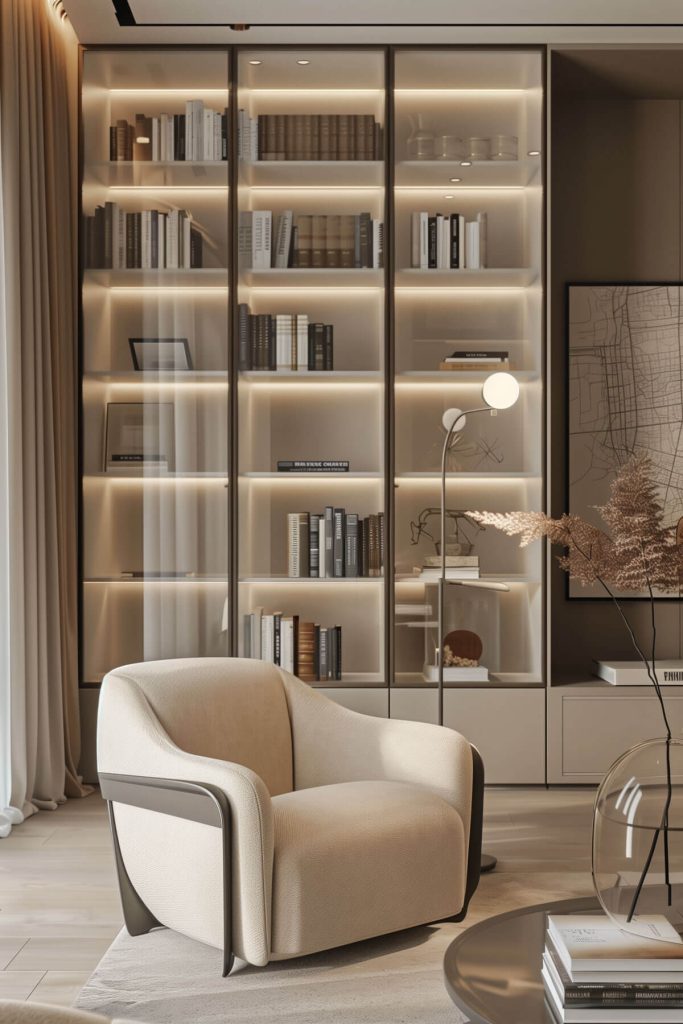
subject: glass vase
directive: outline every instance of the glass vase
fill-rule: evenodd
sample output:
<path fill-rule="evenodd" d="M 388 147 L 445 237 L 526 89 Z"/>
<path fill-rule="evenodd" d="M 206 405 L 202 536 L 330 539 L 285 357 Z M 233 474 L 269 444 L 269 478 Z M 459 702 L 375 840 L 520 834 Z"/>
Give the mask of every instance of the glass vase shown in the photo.
<path fill-rule="evenodd" d="M 624 931 L 643 937 L 664 937 L 653 935 L 653 917 L 659 919 L 660 931 L 668 932 L 673 942 L 683 933 L 683 742 L 661 738 L 642 742 L 625 753 L 613 764 L 599 788 L 594 807 L 592 858 L 593 881 L 598 900 L 609 917 Z"/>

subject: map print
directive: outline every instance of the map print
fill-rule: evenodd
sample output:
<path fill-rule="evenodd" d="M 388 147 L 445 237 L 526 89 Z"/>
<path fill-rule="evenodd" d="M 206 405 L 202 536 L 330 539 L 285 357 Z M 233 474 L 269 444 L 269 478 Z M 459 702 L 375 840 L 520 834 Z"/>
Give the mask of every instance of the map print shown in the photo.
<path fill-rule="evenodd" d="M 634 453 L 648 452 L 653 462 L 667 524 L 675 525 L 683 514 L 683 349 L 682 316 L 683 285 L 574 285 L 569 288 L 568 376 L 569 380 L 569 511 L 603 525 L 592 507 L 606 502 L 616 468 Z M 595 597 L 604 594 L 570 583 L 570 596 Z"/>

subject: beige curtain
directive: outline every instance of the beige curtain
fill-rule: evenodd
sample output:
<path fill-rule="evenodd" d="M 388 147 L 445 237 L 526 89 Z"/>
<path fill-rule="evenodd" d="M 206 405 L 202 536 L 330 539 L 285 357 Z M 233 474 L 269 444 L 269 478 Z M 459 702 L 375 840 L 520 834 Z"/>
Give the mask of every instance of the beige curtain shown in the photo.
<path fill-rule="evenodd" d="M 68 795 L 84 795 L 77 771 L 80 751 L 77 676 L 77 182 L 77 42 L 68 21 L 61 19 L 50 0 L 0 0 L 0 160 L 2 217 L 0 221 L 3 285 L 0 294 L 1 419 L 0 440 L 0 591 L 0 684 L 9 700 L 9 749 L 10 813 L 28 815 L 37 808 L 54 807 Z"/>

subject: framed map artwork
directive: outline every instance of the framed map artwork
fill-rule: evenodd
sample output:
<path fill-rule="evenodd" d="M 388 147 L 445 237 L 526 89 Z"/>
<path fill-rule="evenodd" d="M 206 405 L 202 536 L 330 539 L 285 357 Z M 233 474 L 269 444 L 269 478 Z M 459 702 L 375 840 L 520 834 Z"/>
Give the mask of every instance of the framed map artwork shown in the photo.
<path fill-rule="evenodd" d="M 594 507 L 607 501 L 615 470 L 633 454 L 645 452 L 652 458 L 667 525 L 676 526 L 683 514 L 683 283 L 645 284 L 568 284 L 568 370 L 568 510 L 604 527 Z M 600 589 L 569 582 L 570 598 L 608 598 Z M 629 592 L 618 596 L 638 598 L 648 595 Z M 678 597 L 677 593 L 659 596 Z"/>

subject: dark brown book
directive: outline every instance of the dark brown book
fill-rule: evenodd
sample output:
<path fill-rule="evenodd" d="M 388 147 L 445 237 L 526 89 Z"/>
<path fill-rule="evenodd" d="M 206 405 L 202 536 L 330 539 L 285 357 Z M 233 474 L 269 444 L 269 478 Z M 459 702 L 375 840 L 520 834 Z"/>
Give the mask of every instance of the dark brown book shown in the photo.
<path fill-rule="evenodd" d="M 294 115 L 283 115 L 284 119 L 285 143 L 285 160 L 293 160 L 297 159 L 296 155 L 295 126 L 295 119 Z"/>
<path fill-rule="evenodd" d="M 261 159 L 273 161 L 277 159 L 276 121 L 274 115 L 262 115 L 265 124 L 263 134 L 264 155 Z M 261 116 L 258 123 L 261 124 Z"/>
<path fill-rule="evenodd" d="M 336 155 L 338 160 L 347 160 L 351 159 L 350 142 L 350 116 L 346 114 L 337 115 L 337 128 L 338 134 Z"/>
<path fill-rule="evenodd" d="M 325 259 L 324 266 L 331 268 L 337 268 L 341 266 L 341 215 L 331 214 L 326 217 Z"/>
<path fill-rule="evenodd" d="M 323 324 L 323 362 L 322 369 L 326 371 L 332 371 L 334 367 L 333 340 L 333 324 Z"/>
<path fill-rule="evenodd" d="M 310 159 L 315 160 L 320 160 L 320 127 L 321 115 L 312 115 L 311 120 L 311 152 Z"/>
<path fill-rule="evenodd" d="M 311 261 L 310 265 L 314 268 L 322 268 L 326 266 L 326 243 L 327 227 L 329 219 L 326 215 L 317 214 L 310 217 L 312 224 Z"/>
<path fill-rule="evenodd" d="M 312 216 L 308 214 L 301 214 L 296 216 L 297 238 L 297 260 L 295 265 L 301 268 L 310 268 L 312 264 Z"/>
<path fill-rule="evenodd" d="M 286 159 L 286 119 L 284 114 L 277 114 L 275 117 L 275 159 L 280 160 Z"/>
<path fill-rule="evenodd" d="M 370 540 L 369 517 L 365 517 L 362 522 L 362 540 L 363 562 L 363 575 L 368 578 L 371 575 L 370 570 Z"/>
<path fill-rule="evenodd" d="M 383 151 L 383 127 L 375 121 L 374 128 L 374 147 L 373 158 L 376 160 L 383 160 L 384 156 Z"/>
<path fill-rule="evenodd" d="M 338 115 L 334 114 L 329 116 L 329 124 L 330 128 L 329 133 L 329 159 L 334 160 L 339 159 L 338 152 Z"/>
<path fill-rule="evenodd" d="M 353 215 L 341 215 L 340 220 L 340 266 L 343 268 L 354 268 L 354 236 L 355 232 Z"/>
<path fill-rule="evenodd" d="M 128 137 L 128 122 L 124 119 L 118 119 L 116 123 L 116 155 L 115 159 L 118 161 L 124 161 L 127 159 Z"/>
<path fill-rule="evenodd" d="M 317 681 L 316 660 L 316 628 L 313 622 L 298 622 L 298 676 L 302 681 L 311 683 Z"/>
<path fill-rule="evenodd" d="M 360 235 L 360 268 L 368 268 L 372 267 L 372 238 L 371 234 L 372 220 L 369 213 L 359 213 Z"/>
<path fill-rule="evenodd" d="M 109 161 L 116 161 L 116 144 L 117 132 L 116 125 L 111 125 L 109 131 Z"/>
<path fill-rule="evenodd" d="M 135 244 L 134 235 L 135 213 L 126 213 L 126 245 L 125 264 L 126 268 L 136 268 L 135 257 Z"/>
<path fill-rule="evenodd" d="M 301 159 L 309 161 L 313 158 L 312 131 L 312 123 L 313 115 L 309 114 L 305 114 L 301 116 L 303 121 L 302 136 L 302 152 Z"/>
<path fill-rule="evenodd" d="M 331 115 L 327 114 L 321 114 L 319 118 L 319 141 L 318 145 L 319 159 L 327 161 L 331 159 L 330 133 Z"/>
<path fill-rule="evenodd" d="M 135 125 L 128 124 L 127 130 L 126 153 L 125 159 L 128 161 L 133 161 L 134 144 L 135 138 Z"/>
<path fill-rule="evenodd" d="M 304 156 L 305 148 L 305 140 L 304 136 L 305 130 L 305 122 L 303 114 L 293 114 L 294 126 L 294 137 L 293 141 L 294 149 L 292 159 L 299 161 L 306 158 Z"/>

